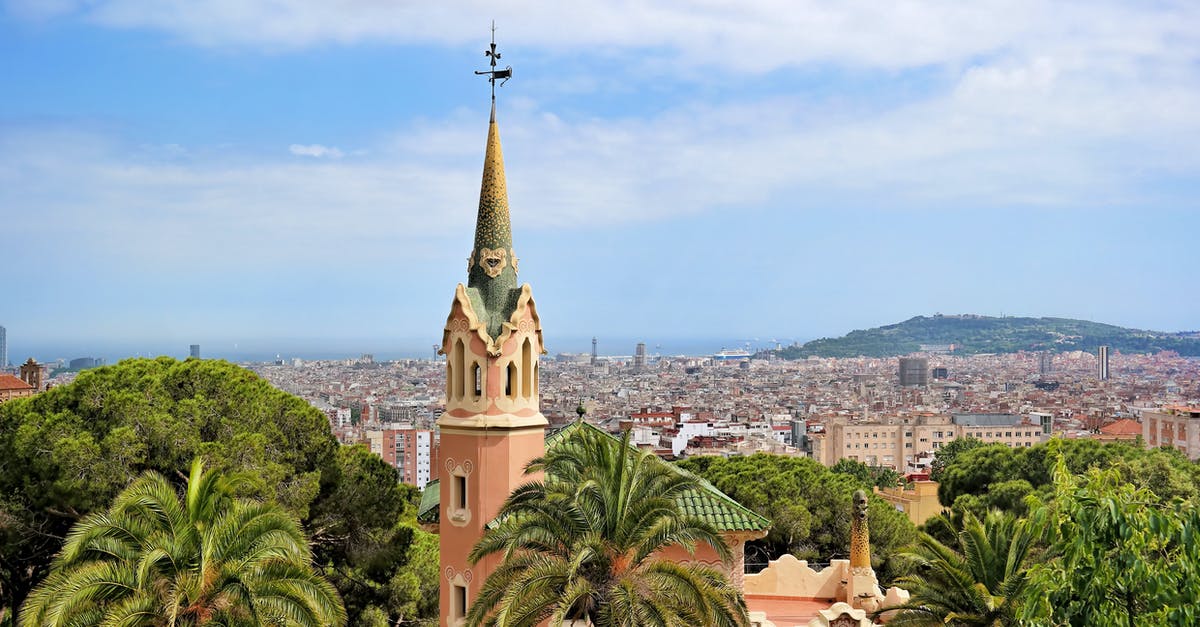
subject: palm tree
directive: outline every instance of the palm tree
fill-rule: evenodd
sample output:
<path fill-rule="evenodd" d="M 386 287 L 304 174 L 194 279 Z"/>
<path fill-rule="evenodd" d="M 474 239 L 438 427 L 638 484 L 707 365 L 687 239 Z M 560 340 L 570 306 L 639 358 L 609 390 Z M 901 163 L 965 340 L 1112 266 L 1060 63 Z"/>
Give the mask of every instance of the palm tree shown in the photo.
<path fill-rule="evenodd" d="M 647 453 L 630 448 L 628 430 L 619 441 L 578 421 L 568 438 L 528 465 L 525 473 L 545 472 L 544 480 L 527 483 L 514 491 L 501 509 L 495 525 L 485 533 L 470 555 L 472 562 L 500 553 L 504 560 L 488 578 L 467 615 L 467 625 L 528 626 L 547 620 L 555 626 L 567 621 L 586 620 L 599 627 L 623 625 L 668 626 L 684 625 L 741 626 L 748 624 L 744 599 L 720 571 L 696 565 L 681 564 L 655 557 L 662 549 L 679 544 L 693 551 L 698 542 L 709 545 L 728 563 L 731 555 L 726 544 L 711 524 L 686 516 L 675 499 L 696 481 Z"/>
<path fill-rule="evenodd" d="M 956 547 L 949 547 L 926 533 L 921 533 L 916 548 L 906 555 L 915 561 L 916 571 L 898 580 L 897 585 L 910 591 L 911 597 L 887 624 L 897 626 L 912 625 L 997 626 L 1015 624 L 1018 599 L 1027 584 L 1026 562 L 1036 535 L 1028 520 L 1016 518 L 999 510 L 991 510 L 982 521 L 968 511 L 962 517 L 962 528 L 956 534 Z"/>
<path fill-rule="evenodd" d="M 310 548 L 296 520 L 275 505 L 232 498 L 233 481 L 214 473 L 205 474 L 200 460 L 193 461 L 182 503 L 172 485 L 158 473 L 145 473 L 117 496 L 109 511 L 87 516 L 73 527 L 49 574 L 24 603 L 18 620 L 19 627 L 64 627 L 78 625 L 99 625 L 105 627 L 292 626 L 345 625 L 346 614 L 335 589 L 312 569 Z"/>

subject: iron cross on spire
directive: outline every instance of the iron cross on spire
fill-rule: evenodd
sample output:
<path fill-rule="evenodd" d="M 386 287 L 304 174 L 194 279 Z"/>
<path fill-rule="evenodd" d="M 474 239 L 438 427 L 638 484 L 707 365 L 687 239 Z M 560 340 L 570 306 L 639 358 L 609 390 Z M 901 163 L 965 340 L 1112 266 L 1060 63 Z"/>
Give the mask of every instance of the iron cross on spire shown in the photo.
<path fill-rule="evenodd" d="M 491 86 L 491 96 L 494 104 L 495 98 L 496 79 L 502 79 L 500 84 L 502 85 L 512 77 L 512 69 L 510 65 L 502 69 L 497 69 L 497 63 L 501 56 L 497 49 L 495 38 L 496 27 L 493 20 L 491 29 L 492 33 L 492 39 L 489 50 L 485 50 L 485 56 L 489 57 L 491 69 L 486 71 L 475 71 L 476 75 L 488 75 Z"/>

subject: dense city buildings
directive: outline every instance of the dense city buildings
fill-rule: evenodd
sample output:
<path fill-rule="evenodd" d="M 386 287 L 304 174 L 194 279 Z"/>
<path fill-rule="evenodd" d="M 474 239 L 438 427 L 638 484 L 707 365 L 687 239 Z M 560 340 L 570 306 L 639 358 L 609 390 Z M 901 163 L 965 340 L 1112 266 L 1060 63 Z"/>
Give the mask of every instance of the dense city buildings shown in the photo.
<path fill-rule="evenodd" d="M 632 427 L 635 442 L 666 457 L 749 454 L 758 451 L 811 456 L 829 465 L 844 457 L 906 471 L 920 471 L 942 444 L 964 435 L 1023 448 L 1052 437 L 1143 440 L 1154 447 L 1166 438 L 1156 426 L 1157 440 L 1141 433 L 1151 412 L 1190 425 L 1165 409 L 1200 406 L 1200 360 L 1164 353 L 1149 355 L 1112 353 L 1113 375 L 1107 382 L 1096 381 L 1096 354 L 1076 351 L 1050 354 L 1051 375 L 1043 373 L 1047 352 L 973 356 L 929 355 L 931 368 L 947 367 L 948 377 L 918 388 L 902 388 L 896 378 L 896 360 L 871 358 L 782 360 L 763 357 L 732 362 L 708 356 L 670 356 L 647 353 L 644 368 L 635 367 L 633 359 L 598 356 L 594 367 L 588 355 L 557 354 L 539 361 L 540 410 L 552 425 L 570 422 L 582 400 L 591 421 L 611 431 Z M 440 436 L 433 422 L 444 408 L 445 374 L 440 363 L 427 359 L 369 363 L 358 359 L 251 366 L 284 390 L 300 395 L 330 415 L 335 434 L 345 443 L 365 442 L 370 429 L 405 428 L 432 430 L 435 448 Z M 1129 420 L 1139 434 L 1130 436 Z"/>

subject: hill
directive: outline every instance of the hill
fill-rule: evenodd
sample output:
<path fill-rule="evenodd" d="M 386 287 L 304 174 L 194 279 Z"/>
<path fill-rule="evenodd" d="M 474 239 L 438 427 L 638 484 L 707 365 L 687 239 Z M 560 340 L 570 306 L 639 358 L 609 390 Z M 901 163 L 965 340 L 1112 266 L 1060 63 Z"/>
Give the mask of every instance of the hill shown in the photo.
<path fill-rule="evenodd" d="M 955 345 L 954 354 L 1007 353 L 1022 351 L 1095 351 L 1099 345 L 1109 345 L 1113 350 L 1128 353 L 1149 353 L 1163 351 L 1174 351 L 1186 356 L 1200 356 L 1200 339 L 1186 334 L 1139 330 L 1088 321 L 1062 318 L 992 317 L 973 315 L 938 315 L 918 316 L 897 324 L 862 330 L 855 330 L 840 338 L 824 338 L 776 351 L 780 357 L 791 359 L 811 357 L 882 357 L 902 355 L 920 351 L 922 345 Z"/>

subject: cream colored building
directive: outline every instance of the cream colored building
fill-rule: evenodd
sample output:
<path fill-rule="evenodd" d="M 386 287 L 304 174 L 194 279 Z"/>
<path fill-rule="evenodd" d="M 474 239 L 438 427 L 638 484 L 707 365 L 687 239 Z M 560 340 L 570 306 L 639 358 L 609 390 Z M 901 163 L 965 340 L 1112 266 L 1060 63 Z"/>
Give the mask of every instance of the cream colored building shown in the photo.
<path fill-rule="evenodd" d="M 1160 410 L 1143 412 L 1141 416 L 1143 439 L 1147 447 L 1173 446 L 1185 454 L 1191 460 L 1200 459 L 1200 407 L 1180 406 L 1167 406 Z"/>
<path fill-rule="evenodd" d="M 919 415 L 886 417 L 872 423 L 852 423 L 848 418 L 840 416 L 826 420 L 824 433 L 810 434 L 813 458 L 826 466 L 831 466 L 844 458 L 862 462 L 872 466 L 886 467 L 902 471 L 924 453 L 935 453 L 938 449 L 959 437 L 972 437 L 988 443 L 1000 443 L 1013 447 L 1029 447 L 1049 439 L 1050 424 L 1035 424 L 1022 416 L 1006 414 L 923 414 Z"/>
<path fill-rule="evenodd" d="M 921 525 L 927 520 L 946 510 L 938 500 L 938 483 L 931 480 L 918 480 L 910 483 L 908 488 L 899 486 L 892 488 L 874 488 L 874 493 L 887 501 L 906 514 L 914 525 Z"/>

